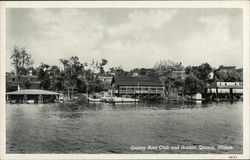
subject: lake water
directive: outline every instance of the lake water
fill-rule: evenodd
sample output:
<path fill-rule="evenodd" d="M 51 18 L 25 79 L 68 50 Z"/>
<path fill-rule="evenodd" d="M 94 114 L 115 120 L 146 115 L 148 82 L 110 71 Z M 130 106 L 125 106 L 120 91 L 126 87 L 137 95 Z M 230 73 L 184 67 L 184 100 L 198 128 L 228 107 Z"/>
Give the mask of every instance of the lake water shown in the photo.
<path fill-rule="evenodd" d="M 242 114 L 243 102 L 236 102 L 232 103 L 226 102 L 219 103 L 199 104 L 176 104 L 172 103 L 166 104 L 132 104 L 122 105 L 102 104 L 90 105 L 89 109 L 82 107 L 73 108 L 73 109 L 59 107 L 58 104 L 6 104 L 6 149 L 7 153 L 104 153 L 108 154 L 123 153 L 136 153 L 195 153 L 199 154 L 208 153 L 242 153 L 243 121 Z M 224 147 L 218 149 L 218 145 L 223 145 Z M 187 148 L 181 148 L 184 144 Z"/>

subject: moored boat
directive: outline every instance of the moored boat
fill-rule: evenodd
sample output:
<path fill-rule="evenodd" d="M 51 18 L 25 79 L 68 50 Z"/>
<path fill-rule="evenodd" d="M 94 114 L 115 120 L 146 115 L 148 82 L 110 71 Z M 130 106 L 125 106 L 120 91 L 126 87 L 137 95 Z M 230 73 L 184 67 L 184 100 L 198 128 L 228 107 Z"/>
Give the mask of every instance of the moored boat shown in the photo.
<path fill-rule="evenodd" d="M 30 104 L 34 104 L 35 102 L 35 100 L 27 100 L 27 103 Z"/>
<path fill-rule="evenodd" d="M 116 103 L 134 103 L 139 101 L 139 99 L 130 98 L 118 97 L 112 97 L 109 102 Z"/>
<path fill-rule="evenodd" d="M 92 98 L 88 97 L 88 101 L 91 102 L 102 102 L 102 99 L 100 98 Z"/>

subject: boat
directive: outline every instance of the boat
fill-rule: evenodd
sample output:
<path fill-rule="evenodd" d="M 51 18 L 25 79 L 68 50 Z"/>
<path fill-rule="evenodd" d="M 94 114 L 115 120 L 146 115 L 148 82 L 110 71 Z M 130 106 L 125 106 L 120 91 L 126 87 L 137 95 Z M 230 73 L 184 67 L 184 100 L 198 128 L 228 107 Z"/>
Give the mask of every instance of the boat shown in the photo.
<path fill-rule="evenodd" d="M 91 102 L 102 102 L 102 99 L 100 98 L 92 98 L 88 97 L 88 101 Z"/>
<path fill-rule="evenodd" d="M 107 102 L 111 101 L 112 97 L 101 97 L 101 99 L 103 102 Z"/>
<path fill-rule="evenodd" d="M 27 100 L 27 103 L 30 104 L 34 104 L 35 102 L 35 100 Z"/>
<path fill-rule="evenodd" d="M 109 102 L 114 103 L 134 103 L 139 101 L 139 99 L 130 98 L 118 97 L 112 97 Z"/>

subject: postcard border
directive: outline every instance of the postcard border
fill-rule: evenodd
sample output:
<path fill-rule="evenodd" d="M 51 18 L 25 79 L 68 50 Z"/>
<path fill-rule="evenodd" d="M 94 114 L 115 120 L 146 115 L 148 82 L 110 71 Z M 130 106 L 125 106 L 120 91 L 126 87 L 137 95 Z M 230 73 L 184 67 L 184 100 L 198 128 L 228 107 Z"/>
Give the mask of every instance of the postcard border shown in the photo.
<path fill-rule="evenodd" d="M 206 1 L 202 2 L 194 1 L 174 1 L 170 2 L 162 1 L 96 1 L 48 1 L 44 2 L 40 1 L 33 2 L 29 1 L 22 2 L 6 1 L 4 2 L 0 2 L 0 23 L 1 27 L 0 32 L 1 37 L 0 48 L 0 57 L 1 65 L 0 69 L 1 73 L 0 78 L 1 81 L 0 86 L 1 87 L 0 94 L 1 95 L 0 108 L 1 120 L 0 118 L 1 129 L 0 136 L 1 134 L 0 158 L 5 160 L 10 159 L 33 159 L 102 159 L 170 159 L 230 159 L 230 157 L 235 156 L 239 159 L 245 159 L 249 158 L 249 95 L 249 56 L 249 2 L 245 1 Z M 242 8 L 243 10 L 243 68 L 244 66 L 243 74 L 244 82 L 243 126 L 243 154 L 174 154 L 6 154 L 6 146 L 5 107 L 5 64 L 6 44 L 5 21 L 6 19 L 5 14 L 6 8 Z"/>

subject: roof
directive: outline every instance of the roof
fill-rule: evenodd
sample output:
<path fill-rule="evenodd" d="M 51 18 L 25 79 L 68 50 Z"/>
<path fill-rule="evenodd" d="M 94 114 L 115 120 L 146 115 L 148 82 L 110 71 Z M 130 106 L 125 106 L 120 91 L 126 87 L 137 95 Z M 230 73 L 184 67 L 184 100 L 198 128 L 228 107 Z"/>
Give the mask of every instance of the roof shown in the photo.
<path fill-rule="evenodd" d="M 243 68 L 238 68 L 240 69 L 236 69 L 237 72 L 243 72 Z"/>
<path fill-rule="evenodd" d="M 10 92 L 5 93 L 8 95 L 59 95 L 59 93 L 55 92 L 48 91 L 44 90 L 32 89 L 24 89 L 26 90 L 22 90 Z"/>
<path fill-rule="evenodd" d="M 237 67 L 235 66 L 223 66 L 223 65 L 218 68 L 220 69 L 235 69 Z"/>
<path fill-rule="evenodd" d="M 142 77 L 114 77 L 114 79 L 113 79 L 116 84 L 122 86 L 139 86 L 137 85 L 142 86 L 163 86 L 163 85 L 160 80 L 159 78 L 153 78 L 144 76 Z"/>
<path fill-rule="evenodd" d="M 206 88 L 212 88 L 225 89 L 231 89 L 229 88 L 236 89 L 243 89 L 243 85 L 239 85 L 235 86 L 232 85 L 226 86 L 225 85 L 223 86 L 211 85 Z"/>
<path fill-rule="evenodd" d="M 171 71 L 171 73 L 185 73 L 185 71 L 183 70 L 179 71 Z"/>
<path fill-rule="evenodd" d="M 10 75 L 10 78 L 18 78 L 16 77 L 25 78 L 37 78 L 37 75 L 18 75 L 20 76 L 16 75 Z"/>

